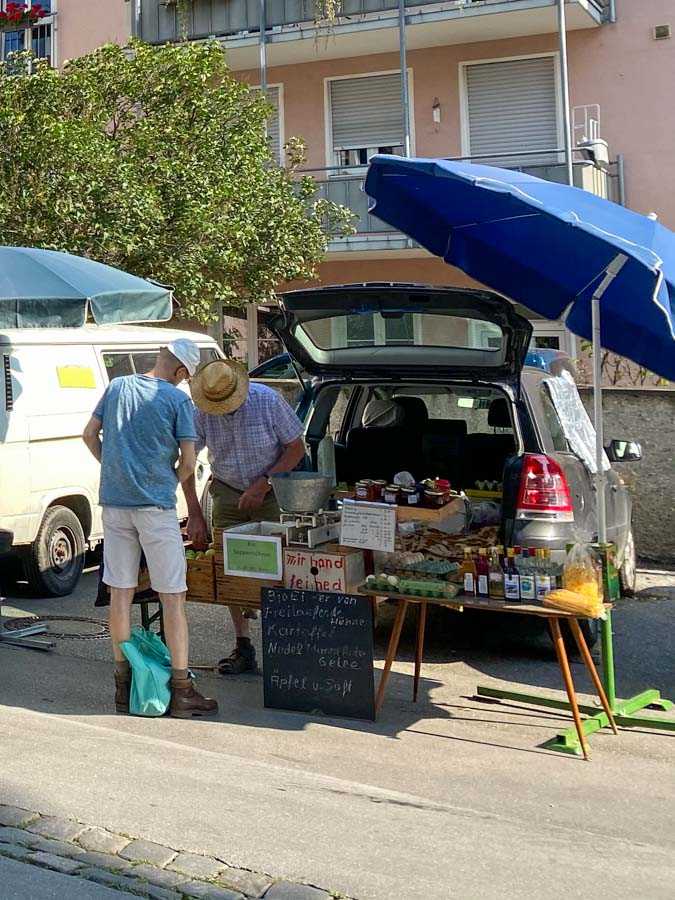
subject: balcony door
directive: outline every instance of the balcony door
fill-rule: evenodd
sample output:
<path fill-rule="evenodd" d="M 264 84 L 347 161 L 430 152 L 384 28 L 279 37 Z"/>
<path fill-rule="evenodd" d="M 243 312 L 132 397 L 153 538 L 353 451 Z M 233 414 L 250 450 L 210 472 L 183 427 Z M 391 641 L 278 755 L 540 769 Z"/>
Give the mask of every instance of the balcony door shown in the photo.
<path fill-rule="evenodd" d="M 461 64 L 463 155 L 470 156 L 478 163 L 507 167 L 546 167 L 560 162 L 559 155 L 542 153 L 541 157 L 528 151 L 549 151 L 562 146 L 561 111 L 557 56 L 551 54 L 532 57 Z"/>

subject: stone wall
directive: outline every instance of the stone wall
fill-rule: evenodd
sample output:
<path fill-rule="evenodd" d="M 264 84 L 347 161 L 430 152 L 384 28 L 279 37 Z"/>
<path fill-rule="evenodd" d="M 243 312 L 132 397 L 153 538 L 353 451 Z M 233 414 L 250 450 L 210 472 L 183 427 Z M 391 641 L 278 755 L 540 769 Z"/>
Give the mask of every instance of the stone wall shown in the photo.
<path fill-rule="evenodd" d="M 638 556 L 673 564 L 675 556 L 675 390 L 661 390 L 611 389 L 603 392 L 604 429 L 605 445 L 612 439 L 630 439 L 640 441 L 643 449 L 643 460 L 637 463 L 615 464 L 616 469 L 630 488 L 633 495 L 633 524 Z M 593 390 L 580 388 L 581 395 L 592 419 Z"/>

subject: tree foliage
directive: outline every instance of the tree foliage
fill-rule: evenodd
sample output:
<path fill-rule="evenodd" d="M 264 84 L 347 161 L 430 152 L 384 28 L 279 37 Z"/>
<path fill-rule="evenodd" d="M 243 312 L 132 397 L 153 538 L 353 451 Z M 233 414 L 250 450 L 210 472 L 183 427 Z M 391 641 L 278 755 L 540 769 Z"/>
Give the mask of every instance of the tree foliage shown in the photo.
<path fill-rule="evenodd" d="M 351 213 L 318 197 L 315 181 L 297 176 L 302 143 L 292 142 L 288 168 L 275 166 L 267 142 L 265 125 L 270 108 L 261 93 L 233 78 L 220 45 L 189 43 L 158 48 L 135 42 L 128 49 L 109 44 L 86 56 L 67 63 L 61 74 L 38 62 L 31 62 L 32 76 L 15 74 L 25 70 L 25 61 L 16 60 L 0 74 L 0 243 L 65 250 L 90 257 L 175 287 L 182 314 L 208 322 L 216 303 L 237 304 L 247 299 L 265 300 L 273 296 L 276 287 L 290 280 L 311 278 L 326 249 L 328 234 L 349 232 Z"/>

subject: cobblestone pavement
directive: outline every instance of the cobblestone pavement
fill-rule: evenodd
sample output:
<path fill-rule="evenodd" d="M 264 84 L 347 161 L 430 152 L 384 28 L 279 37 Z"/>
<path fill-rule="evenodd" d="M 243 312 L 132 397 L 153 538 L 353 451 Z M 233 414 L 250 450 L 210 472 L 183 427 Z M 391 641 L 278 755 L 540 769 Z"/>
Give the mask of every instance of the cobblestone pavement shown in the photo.
<path fill-rule="evenodd" d="M 303 884 L 275 880 L 263 874 L 229 866 L 225 861 L 212 857 L 183 852 L 167 846 L 89 826 L 75 820 L 41 815 L 35 811 L 0 804 L 0 856 L 51 870 L 62 874 L 154 900 L 183 900 L 188 897 L 203 900 L 244 900 L 248 898 L 264 898 L 268 900 L 323 900 L 343 896 Z"/>

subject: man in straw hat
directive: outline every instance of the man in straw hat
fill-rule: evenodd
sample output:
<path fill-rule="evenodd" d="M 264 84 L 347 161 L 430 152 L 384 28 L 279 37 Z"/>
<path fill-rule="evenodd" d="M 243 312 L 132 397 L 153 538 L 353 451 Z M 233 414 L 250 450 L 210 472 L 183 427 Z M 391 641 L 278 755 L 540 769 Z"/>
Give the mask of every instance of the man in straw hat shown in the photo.
<path fill-rule="evenodd" d="M 188 625 L 185 611 L 186 583 L 186 562 L 176 510 L 176 488 L 191 481 L 194 493 L 195 442 L 193 402 L 176 386 L 193 376 L 200 361 L 199 347 L 190 339 L 177 339 L 160 350 L 154 369 L 149 374 L 118 377 L 110 382 L 84 431 L 83 440 L 101 465 L 100 502 L 103 508 L 104 554 L 104 583 L 110 587 L 110 631 L 115 662 L 116 711 L 128 714 L 132 672 L 119 645 L 130 639 L 131 608 L 137 585 L 142 550 L 145 554 L 152 588 L 159 594 L 172 666 L 170 715 L 181 719 L 217 713 L 218 703 L 197 693 L 188 672 Z"/>
<path fill-rule="evenodd" d="M 225 528 L 251 521 L 278 521 L 280 513 L 269 482 L 270 475 L 294 470 L 305 455 L 302 424 L 286 401 L 274 390 L 263 385 L 249 382 L 247 371 L 236 361 L 219 359 L 209 362 L 201 368 L 191 382 L 191 390 L 196 409 L 197 452 L 206 445 L 213 474 L 211 488 L 214 527 Z M 232 653 L 218 663 L 220 674 L 236 674 L 257 669 L 255 651 L 250 639 L 248 623 L 240 607 L 229 606 L 236 635 L 236 646 Z M 194 479 L 188 488 L 189 534 L 196 546 L 206 542 L 206 523 L 195 492 Z"/>

